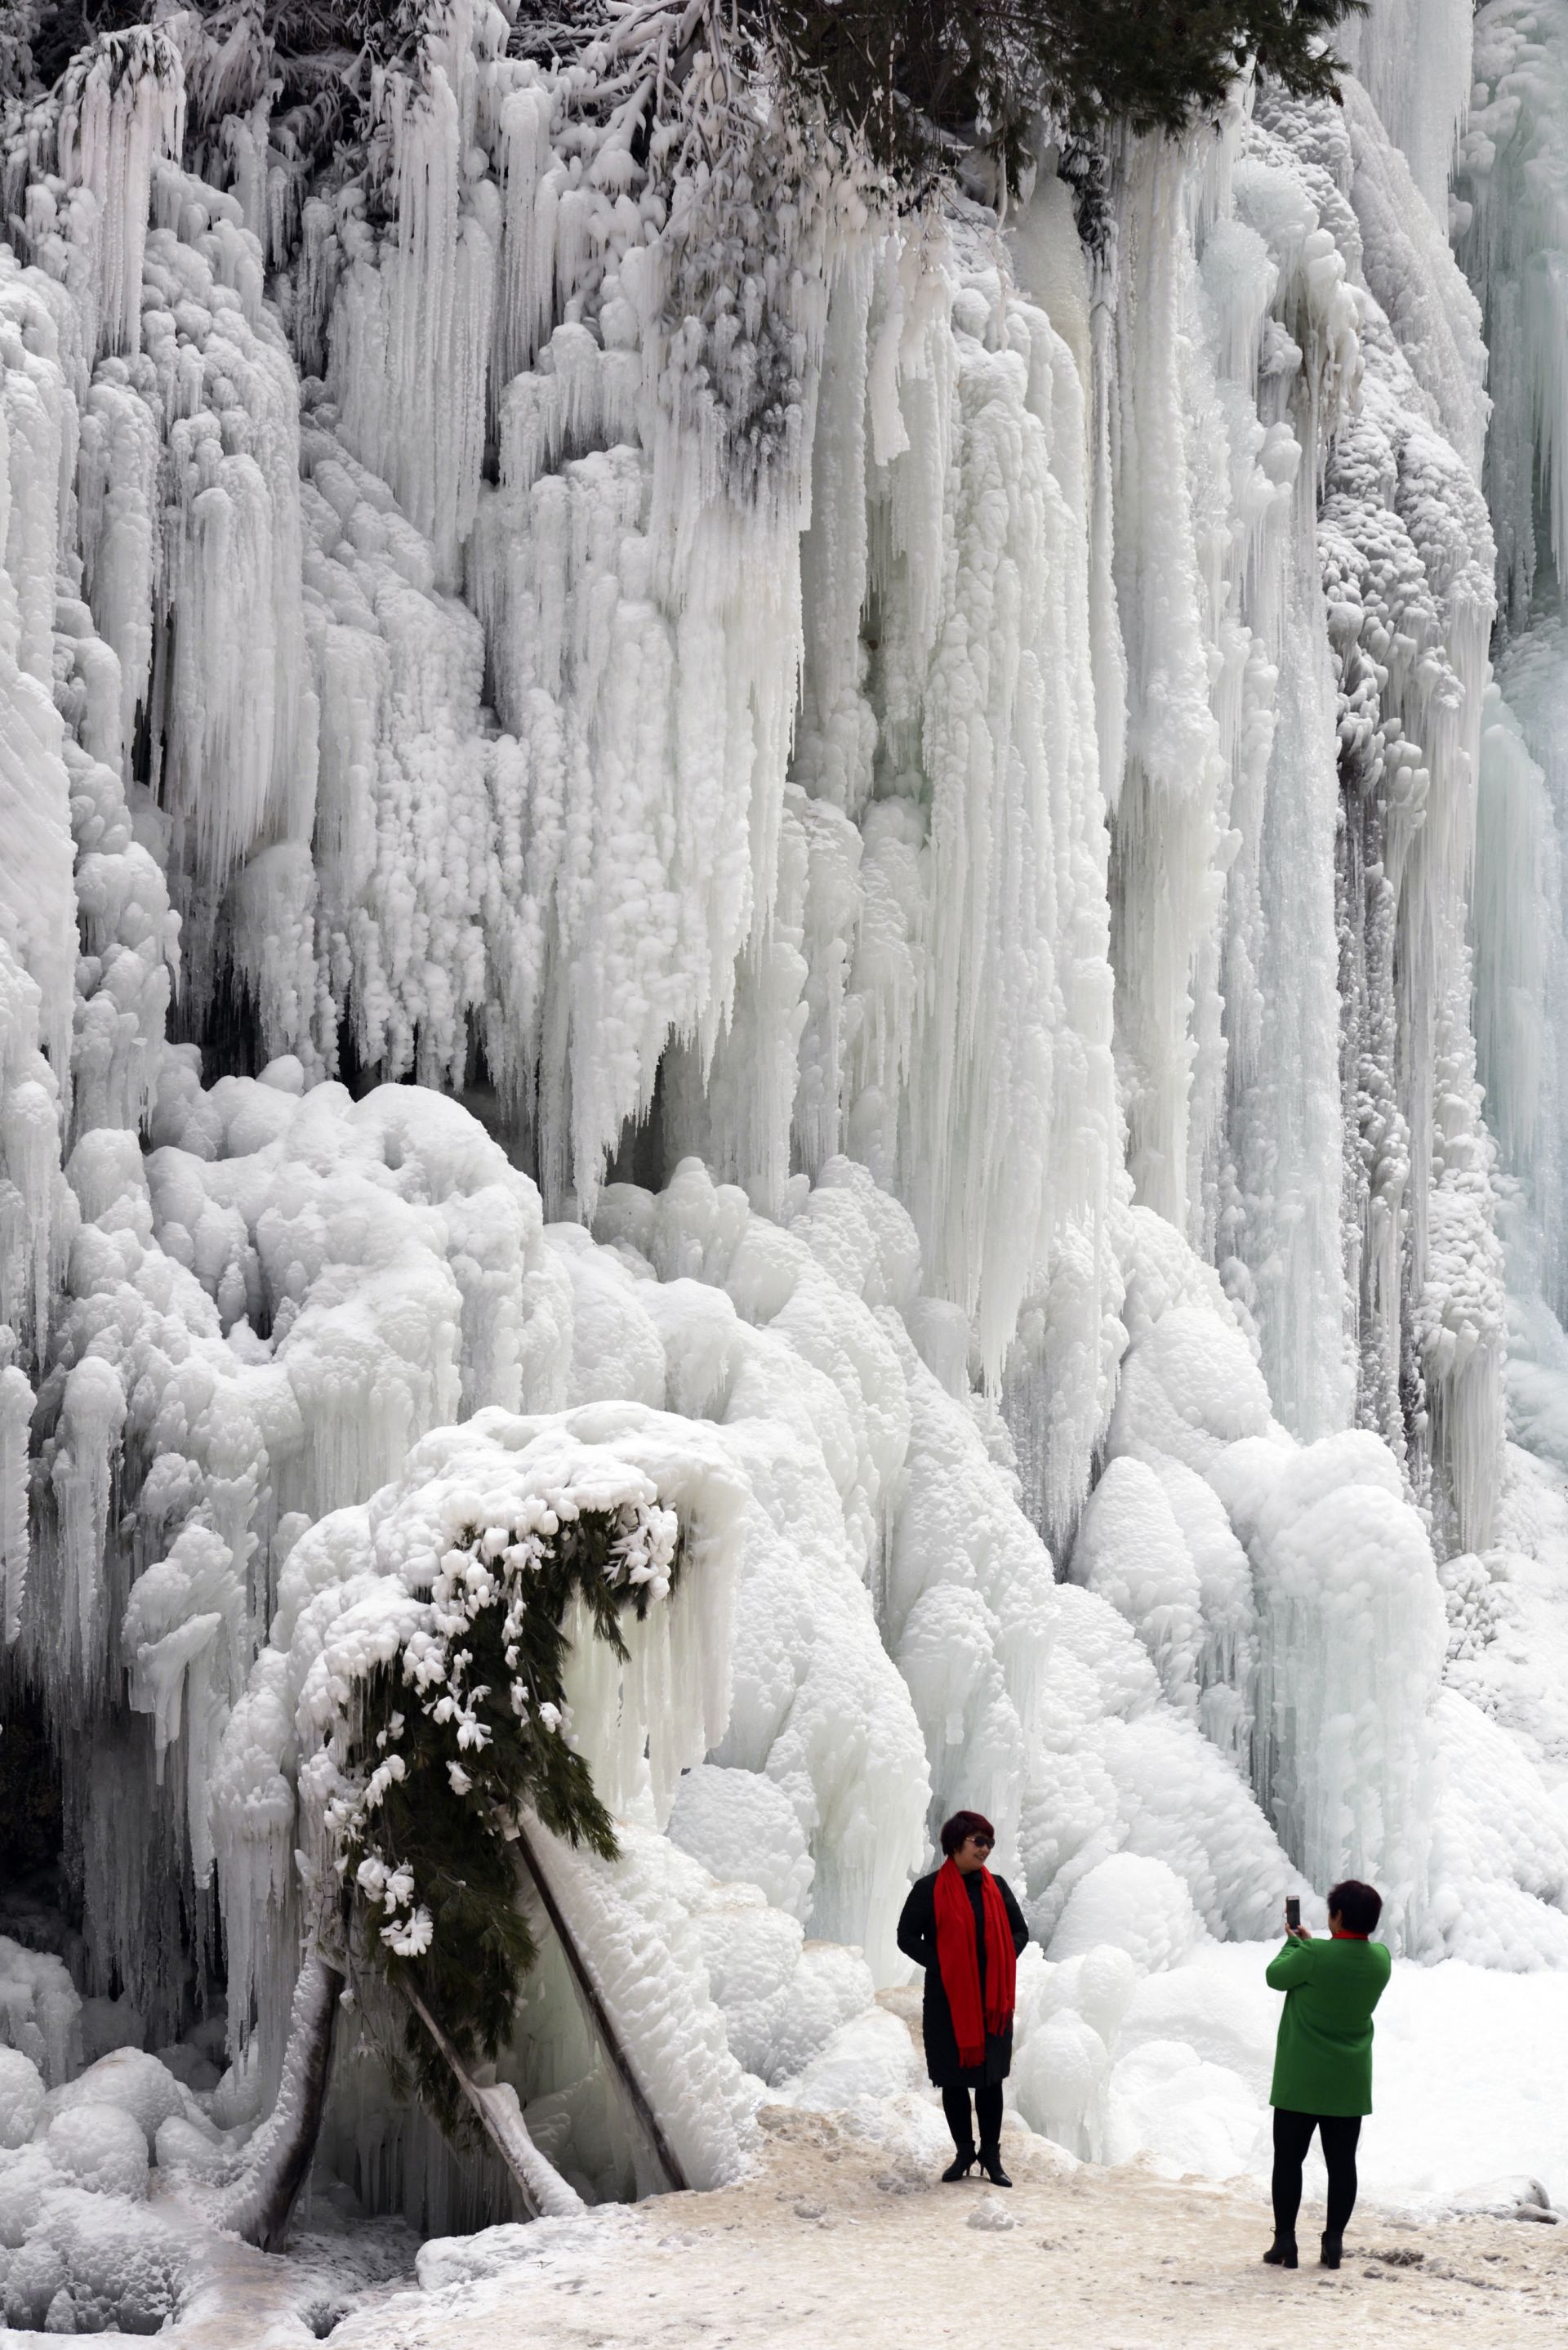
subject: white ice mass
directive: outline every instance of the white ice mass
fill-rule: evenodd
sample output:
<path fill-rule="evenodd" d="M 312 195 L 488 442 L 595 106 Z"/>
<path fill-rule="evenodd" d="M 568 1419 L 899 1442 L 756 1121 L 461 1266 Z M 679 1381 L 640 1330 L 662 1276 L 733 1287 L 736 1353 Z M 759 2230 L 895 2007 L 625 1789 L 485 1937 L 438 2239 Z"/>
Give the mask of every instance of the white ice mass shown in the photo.
<path fill-rule="evenodd" d="M 1345 28 L 1342 107 L 1243 78 L 1218 127 L 1116 143 L 1094 185 L 1044 137 L 1022 197 L 897 214 L 861 175 L 811 170 L 760 111 L 740 152 L 706 52 L 651 146 L 638 126 L 680 11 L 607 0 L 601 36 L 554 65 L 518 38 L 515 0 L 427 0 L 408 65 L 379 73 L 369 145 L 327 164 L 255 10 L 163 7 L 79 51 L 51 91 L 0 91 L 0 1669 L 7 1802 L 58 1805 L 58 1830 L 0 1884 L 0 2314 L 11 2327 L 151 2332 L 211 2289 L 213 2238 L 297 2095 L 285 2049 L 329 1846 L 323 1811 L 348 1693 L 416 1620 L 444 1542 L 592 1493 L 676 1517 L 685 1571 L 620 1663 L 576 1627 L 570 1734 L 620 1825 L 618 1864 L 545 1841 L 545 1874 L 692 2184 L 735 2176 L 763 2100 L 828 2106 L 919 2094 L 892 1925 L 948 1810 L 986 1811 L 1037 1942 L 1021 1966 L 1016 2111 L 1079 2156 L 1235 2173 L 1258 2159 L 1270 2017 L 1255 1944 L 1347 1871 L 1379 1884 L 1399 1969 L 1370 2189 L 1429 2196 L 1553 2161 L 1568 2201 L 1568 2139 L 1455 2143 L 1417 2037 L 1502 1973 L 1517 2069 L 1568 1967 L 1568 0 L 1380 0 Z M 341 2014 L 310 2206 L 362 2279 L 398 2265 L 389 2214 L 430 2237 L 512 2216 L 504 2171 L 420 2112 L 360 2010 Z M 492 2080 L 562 2210 L 660 2184 L 550 1933 Z M 307 2233 L 289 2273 L 303 2340 L 330 2259 Z"/>

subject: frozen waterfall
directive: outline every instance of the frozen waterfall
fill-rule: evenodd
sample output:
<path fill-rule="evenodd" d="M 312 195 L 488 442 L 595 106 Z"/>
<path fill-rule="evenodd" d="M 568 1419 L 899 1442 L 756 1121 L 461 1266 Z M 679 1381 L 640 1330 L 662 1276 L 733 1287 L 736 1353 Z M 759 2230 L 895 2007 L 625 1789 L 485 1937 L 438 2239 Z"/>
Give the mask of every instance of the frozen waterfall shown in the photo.
<path fill-rule="evenodd" d="M 24 2201 L 79 2193 L 47 2148 L 61 2100 L 119 2106 L 165 2178 L 198 2209 L 276 2092 L 295 1985 L 332 1885 L 326 1786 L 355 1680 L 389 1655 L 453 1525 L 624 1473 L 679 1519 L 688 1563 L 678 1606 L 620 1661 L 577 1643 L 570 1731 L 622 1827 L 622 1860 L 552 1862 L 697 2178 L 742 2163 L 756 2106 L 909 2091 L 893 1921 L 947 1810 L 978 1804 L 1044 1953 L 1021 1975 L 1020 2113 L 1086 2152 L 1118 2144 L 1118 2029 L 1136 1983 L 1271 1929 L 1284 1893 L 1369 1876 L 1411 1960 L 1568 1969 L 1568 20 L 1566 1 L 1372 1 L 1338 107 L 1243 77 L 1220 120 L 1179 140 L 1116 137 L 1097 175 L 1047 136 L 1003 216 L 969 193 L 901 213 L 868 172 L 809 164 L 763 107 L 738 131 L 716 54 L 667 75 L 675 11 L 618 1 L 569 60 L 532 50 L 514 0 L 428 0 L 417 46 L 376 71 L 364 141 L 321 142 L 332 54 L 307 93 L 250 21 L 187 9 L 94 39 L 48 90 L 0 83 L 0 1675 L 11 1801 L 47 1822 L 0 1886 L 0 2233 Z M 342 2022 L 319 2155 L 360 2200 L 433 2231 L 504 2214 L 504 2189 L 397 2094 L 370 2013 Z M 498 2069 L 538 2148 L 590 2199 L 649 2183 L 557 1951 L 545 1949 Z M 92 2300 L 67 2271 L 0 2293 L 12 2324 Z"/>

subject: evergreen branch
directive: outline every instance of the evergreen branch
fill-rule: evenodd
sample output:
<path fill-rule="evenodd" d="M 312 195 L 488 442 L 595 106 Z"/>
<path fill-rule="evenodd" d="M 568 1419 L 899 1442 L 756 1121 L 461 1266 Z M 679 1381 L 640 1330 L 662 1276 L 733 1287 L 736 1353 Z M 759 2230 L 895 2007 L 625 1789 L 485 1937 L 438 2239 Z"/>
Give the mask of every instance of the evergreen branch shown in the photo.
<path fill-rule="evenodd" d="M 587 1762 L 572 1745 L 564 1678 L 571 1648 L 566 1619 L 576 1603 L 587 1617 L 591 1635 L 626 1660 L 623 1617 L 668 1598 L 680 1579 L 682 1546 L 672 1513 L 631 1503 L 570 1515 L 541 1506 L 524 1528 L 468 1527 L 441 1559 L 421 1624 L 396 1653 L 356 1683 L 339 1741 L 339 1787 L 324 1815 L 351 1908 L 347 1939 L 353 1966 L 419 1995 L 466 2065 L 494 2059 L 509 2037 L 521 1983 L 538 1952 L 517 1901 L 513 1842 L 520 1812 L 530 1808 L 551 1833 L 612 1860 L 618 1853 L 613 1823 L 597 1792 Z M 473 2126 L 443 2055 L 410 2015 L 406 2051 L 416 2091 L 451 2133 L 467 2136 Z"/>

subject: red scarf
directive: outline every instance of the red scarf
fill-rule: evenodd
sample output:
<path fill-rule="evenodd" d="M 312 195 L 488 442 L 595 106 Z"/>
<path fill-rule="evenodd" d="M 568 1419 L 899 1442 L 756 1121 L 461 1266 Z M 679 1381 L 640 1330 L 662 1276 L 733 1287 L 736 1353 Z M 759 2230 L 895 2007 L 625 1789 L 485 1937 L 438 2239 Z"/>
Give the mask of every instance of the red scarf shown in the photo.
<path fill-rule="evenodd" d="M 987 1966 L 983 2015 L 974 1913 L 964 1877 L 950 1856 L 935 1877 L 934 1901 L 937 1955 L 942 1986 L 950 2006 L 961 2067 L 968 2069 L 984 2063 L 986 2033 L 1000 2034 L 1010 2025 L 1014 2009 L 1016 1964 L 1012 1931 L 998 1885 L 987 1867 L 980 1870 Z"/>

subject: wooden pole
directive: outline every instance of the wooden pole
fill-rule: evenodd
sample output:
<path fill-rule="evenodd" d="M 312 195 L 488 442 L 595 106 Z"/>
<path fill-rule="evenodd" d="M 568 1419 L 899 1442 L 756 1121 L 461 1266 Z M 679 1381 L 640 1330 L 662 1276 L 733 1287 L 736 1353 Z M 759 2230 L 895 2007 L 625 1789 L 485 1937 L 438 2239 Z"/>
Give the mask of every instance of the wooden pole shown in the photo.
<path fill-rule="evenodd" d="M 412 2009 L 450 2068 L 462 2094 L 494 2147 L 514 2183 L 527 2218 L 572 2216 L 585 2208 L 576 2193 L 556 2172 L 532 2140 L 519 2114 L 509 2112 L 493 2093 L 474 2081 L 453 2043 L 416 1991 L 405 1982 L 402 1987 Z"/>
<path fill-rule="evenodd" d="M 658 2119 L 552 1889 L 540 1862 L 530 1844 L 527 1832 L 520 1821 L 515 1847 L 559 1940 L 575 1981 L 600 2036 L 611 2065 L 672 2189 L 689 2191 L 691 2184 Z"/>
<path fill-rule="evenodd" d="M 225 2190 L 217 2222 L 265 2252 L 282 2252 L 293 2208 L 310 2168 L 317 2141 L 330 2070 L 338 1999 L 344 1986 L 344 1975 L 316 1952 L 306 1957 L 294 1993 L 279 2091 L 272 2112 L 252 2139 L 240 2172 Z"/>

